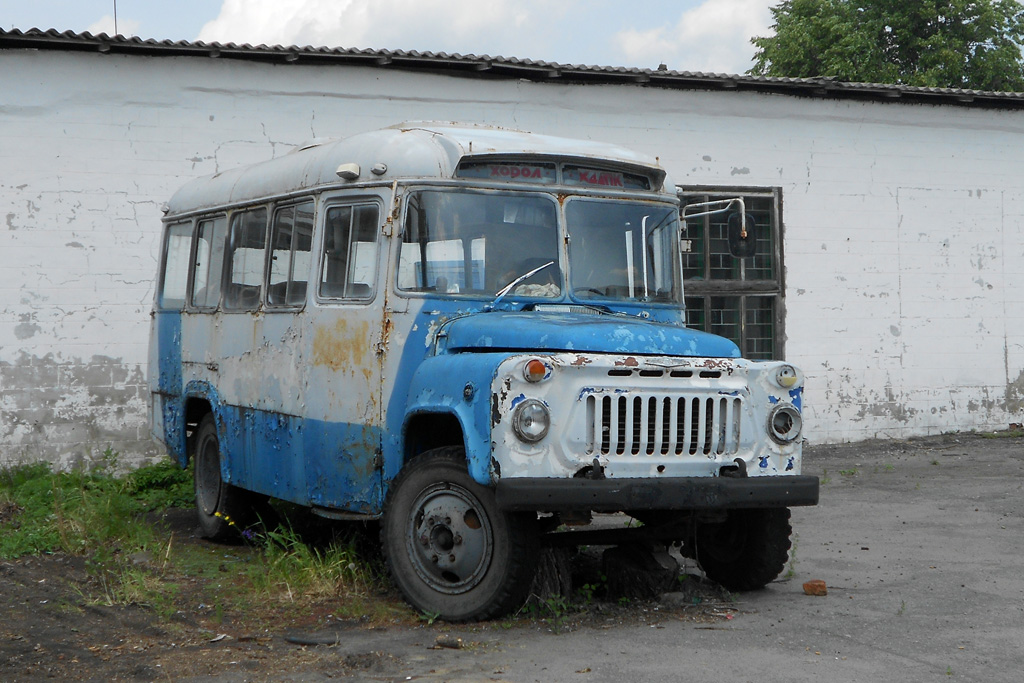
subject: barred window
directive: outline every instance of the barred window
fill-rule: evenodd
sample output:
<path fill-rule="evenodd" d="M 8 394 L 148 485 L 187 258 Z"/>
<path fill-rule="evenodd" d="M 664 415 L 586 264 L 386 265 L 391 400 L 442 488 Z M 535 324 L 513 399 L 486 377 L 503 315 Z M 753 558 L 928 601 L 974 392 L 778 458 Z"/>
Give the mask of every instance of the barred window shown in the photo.
<path fill-rule="evenodd" d="M 776 189 L 726 188 L 679 188 L 679 194 L 684 207 L 695 203 L 743 197 L 747 213 L 754 218 L 755 254 L 746 258 L 737 258 L 730 253 L 728 236 L 729 212 L 685 218 L 683 233 L 683 265 L 687 325 L 731 339 L 739 346 L 744 357 L 760 360 L 783 358 L 783 269 L 781 241 L 781 191 Z"/>

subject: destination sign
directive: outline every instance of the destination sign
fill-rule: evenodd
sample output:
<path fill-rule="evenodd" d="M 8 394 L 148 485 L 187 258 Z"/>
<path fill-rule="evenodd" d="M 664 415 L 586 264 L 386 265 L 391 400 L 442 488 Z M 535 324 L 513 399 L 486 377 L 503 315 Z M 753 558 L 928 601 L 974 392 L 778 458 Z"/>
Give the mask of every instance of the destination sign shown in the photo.
<path fill-rule="evenodd" d="M 555 164 L 537 163 L 511 163 L 495 161 L 459 165 L 456 176 L 466 178 L 472 178 L 491 181 L 524 182 L 546 184 L 555 184 L 557 177 Z"/>

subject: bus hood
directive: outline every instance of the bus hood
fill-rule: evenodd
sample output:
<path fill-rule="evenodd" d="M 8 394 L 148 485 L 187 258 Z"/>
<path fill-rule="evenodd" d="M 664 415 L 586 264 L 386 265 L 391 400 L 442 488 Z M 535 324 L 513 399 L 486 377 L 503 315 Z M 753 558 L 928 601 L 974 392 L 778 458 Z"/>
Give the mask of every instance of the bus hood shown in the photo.
<path fill-rule="evenodd" d="M 655 322 L 624 315 L 598 315 L 582 313 L 546 313 L 534 311 L 484 313 L 453 319 L 439 331 L 439 347 L 451 352 L 501 350 L 546 352 L 567 351 L 696 357 L 739 358 L 741 353 L 733 342 L 721 337 L 676 325 Z"/>

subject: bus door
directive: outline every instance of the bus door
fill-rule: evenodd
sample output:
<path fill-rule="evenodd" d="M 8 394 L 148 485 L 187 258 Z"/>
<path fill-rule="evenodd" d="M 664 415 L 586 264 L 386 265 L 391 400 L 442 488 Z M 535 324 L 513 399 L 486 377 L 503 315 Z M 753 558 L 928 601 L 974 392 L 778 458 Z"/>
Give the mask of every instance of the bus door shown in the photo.
<path fill-rule="evenodd" d="M 383 435 L 380 354 L 382 343 L 386 343 L 383 322 L 384 289 L 379 276 L 384 270 L 385 252 L 382 231 L 385 196 L 374 196 L 355 199 L 326 199 L 320 214 L 319 267 L 307 315 L 308 360 L 305 364 L 306 377 L 304 442 L 307 492 L 311 504 L 362 514 L 375 514 L 382 506 L 381 449 Z"/>

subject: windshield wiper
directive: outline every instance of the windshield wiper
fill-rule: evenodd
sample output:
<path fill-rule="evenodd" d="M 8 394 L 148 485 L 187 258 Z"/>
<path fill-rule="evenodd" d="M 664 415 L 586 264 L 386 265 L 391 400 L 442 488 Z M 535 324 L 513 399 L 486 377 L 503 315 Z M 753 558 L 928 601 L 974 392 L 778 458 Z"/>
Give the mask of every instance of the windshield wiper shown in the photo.
<path fill-rule="evenodd" d="M 516 278 L 511 282 L 496 293 L 496 299 L 486 309 L 491 310 L 495 308 L 504 296 L 517 285 L 547 267 L 554 265 L 555 261 L 552 260 Z"/>

